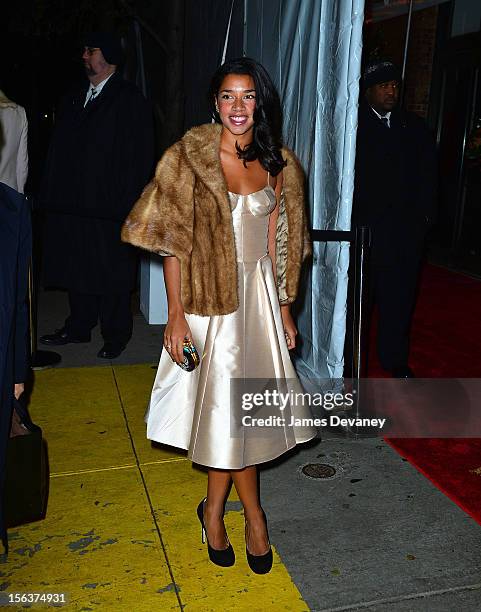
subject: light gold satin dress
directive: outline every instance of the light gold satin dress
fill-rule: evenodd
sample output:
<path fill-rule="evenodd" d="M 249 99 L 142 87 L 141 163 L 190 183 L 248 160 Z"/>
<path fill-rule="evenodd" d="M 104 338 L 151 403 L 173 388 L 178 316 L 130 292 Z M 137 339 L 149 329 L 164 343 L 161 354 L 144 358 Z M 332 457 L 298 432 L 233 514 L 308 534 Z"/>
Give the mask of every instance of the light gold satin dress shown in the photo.
<path fill-rule="evenodd" d="M 192 333 L 193 341 L 201 357 L 200 365 L 192 372 L 185 371 L 172 361 L 167 351 L 163 349 L 146 416 L 148 438 L 157 442 L 188 450 L 188 456 L 194 463 L 220 469 L 239 469 L 274 459 L 299 443 L 312 439 L 317 433 L 315 428 L 304 423 L 291 425 L 291 416 L 301 419 L 311 419 L 310 408 L 297 401 L 289 403 L 283 410 L 269 409 L 269 413 L 281 417 L 285 423 L 274 427 L 252 425 L 252 418 L 247 424 L 243 417 L 259 414 L 242 406 L 239 398 L 231 396 L 231 379 L 264 379 L 289 380 L 289 389 L 302 393 L 287 347 L 271 260 L 268 254 L 268 231 L 269 215 L 276 206 L 276 196 L 272 187 L 268 185 L 259 191 L 246 195 L 229 193 L 237 255 L 239 307 L 236 312 L 226 315 L 206 317 L 186 313 L 186 319 Z M 259 392 L 263 387 L 263 382 L 259 381 Z"/>

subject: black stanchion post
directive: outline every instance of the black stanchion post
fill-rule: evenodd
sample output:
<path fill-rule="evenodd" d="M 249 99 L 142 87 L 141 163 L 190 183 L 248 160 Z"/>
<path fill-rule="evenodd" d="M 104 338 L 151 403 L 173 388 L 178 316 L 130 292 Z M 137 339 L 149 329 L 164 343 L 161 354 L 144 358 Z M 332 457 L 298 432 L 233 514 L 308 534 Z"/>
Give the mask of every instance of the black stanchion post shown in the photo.
<path fill-rule="evenodd" d="M 38 277 L 37 271 L 34 264 L 38 253 L 37 225 L 35 214 L 35 208 L 32 204 L 31 208 L 32 214 L 32 227 L 33 239 L 32 258 L 30 262 L 28 290 L 29 312 L 30 341 L 31 357 L 31 366 L 33 370 L 40 370 L 52 367 L 61 362 L 61 355 L 53 351 L 41 350 L 37 349 L 37 322 L 38 300 L 37 284 L 36 280 Z M 29 197 L 31 203 L 34 201 Z"/>
<path fill-rule="evenodd" d="M 367 256 L 370 239 L 370 231 L 368 227 L 363 226 L 356 228 L 354 250 L 355 248 L 354 271 L 354 299 L 353 310 L 354 314 L 353 321 L 353 377 L 359 380 L 366 372 L 366 360 L 363 358 L 364 334 L 366 327 L 365 320 L 366 284 L 366 270 Z"/>
<path fill-rule="evenodd" d="M 53 351 L 39 350 L 37 348 L 37 302 L 33 279 L 32 266 L 32 261 L 29 270 L 29 289 L 28 293 L 29 303 L 29 316 L 31 360 L 31 368 L 34 370 L 40 370 L 52 367 L 61 362 L 61 355 Z"/>
<path fill-rule="evenodd" d="M 362 399 L 361 379 L 367 374 L 367 337 L 369 329 L 369 315 L 367 307 L 367 297 L 368 257 L 371 237 L 370 228 L 362 226 L 350 231 L 330 230 L 311 230 L 311 236 L 313 241 L 327 242 L 346 241 L 350 242 L 353 249 L 350 267 L 353 271 L 352 282 L 348 291 L 346 341 L 348 347 L 352 350 L 350 374 L 352 378 L 352 390 L 354 394 L 354 404 L 352 408 L 356 418 L 360 415 L 360 403 Z M 357 427 L 347 426 L 346 433 L 353 434 L 356 438 L 361 437 Z"/>
<path fill-rule="evenodd" d="M 369 328 L 368 315 L 366 305 L 367 299 L 366 295 L 367 289 L 367 273 L 368 252 L 370 244 L 370 228 L 363 226 L 356 228 L 354 247 L 355 252 L 354 257 L 354 281 L 353 304 L 353 388 L 356 397 L 355 404 L 356 418 L 360 416 L 360 407 L 362 400 L 362 387 L 361 380 L 367 373 L 367 350 L 363 350 L 366 345 L 367 339 L 366 335 Z M 358 427 L 356 427 L 354 432 L 356 437 L 359 437 Z"/>

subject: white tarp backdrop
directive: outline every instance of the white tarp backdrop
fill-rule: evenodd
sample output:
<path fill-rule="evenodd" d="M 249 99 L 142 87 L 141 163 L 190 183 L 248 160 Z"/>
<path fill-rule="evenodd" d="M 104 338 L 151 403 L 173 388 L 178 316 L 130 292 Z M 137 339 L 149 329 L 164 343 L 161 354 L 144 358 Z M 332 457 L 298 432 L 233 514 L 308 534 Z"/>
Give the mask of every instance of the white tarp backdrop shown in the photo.
<path fill-rule="evenodd" d="M 349 230 L 351 216 L 360 67 L 361 61 L 364 0 L 245 0 L 245 54 L 263 63 L 278 87 L 284 110 L 284 141 L 299 156 L 307 175 L 310 216 L 314 229 Z M 301 309 L 297 319 L 299 331 L 303 341 L 296 365 L 301 375 L 313 378 L 341 378 L 343 374 L 343 355 L 346 324 L 346 303 L 349 257 L 349 243 L 315 243 L 312 272 L 304 279 L 300 294 Z"/>

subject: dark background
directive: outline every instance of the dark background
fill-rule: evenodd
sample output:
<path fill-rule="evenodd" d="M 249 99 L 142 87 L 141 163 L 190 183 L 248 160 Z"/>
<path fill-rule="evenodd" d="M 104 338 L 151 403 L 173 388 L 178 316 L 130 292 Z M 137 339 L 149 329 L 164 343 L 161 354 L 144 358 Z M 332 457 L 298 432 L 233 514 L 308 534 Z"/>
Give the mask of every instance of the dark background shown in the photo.
<path fill-rule="evenodd" d="M 126 60 L 121 71 L 126 78 L 137 83 L 152 103 L 155 116 L 157 156 L 191 127 L 210 120 L 206 94 L 210 77 L 220 63 L 231 6 L 231 1 L 211 0 L 203 2 L 192 0 L 147 0 L 131 1 L 105 0 L 101 2 L 81 0 L 74 3 L 58 0 L 20 0 L 2 7 L 2 34 L 0 38 L 0 87 L 8 97 L 25 107 L 29 123 L 29 146 L 30 168 L 27 192 L 34 194 L 38 185 L 58 102 L 73 84 L 85 78 L 81 56 L 81 33 L 93 30 L 114 30 L 122 36 Z M 234 0 L 227 58 L 242 55 L 243 31 L 243 0 Z"/>
<path fill-rule="evenodd" d="M 210 77 L 220 63 L 231 5 L 231 0 L 80 0 L 74 3 L 58 0 L 19 0 L 1 6 L 0 88 L 12 99 L 25 107 L 29 122 L 30 171 L 27 192 L 35 194 L 59 99 L 75 81 L 84 78 L 79 40 L 82 32 L 94 29 L 115 29 L 122 35 L 126 54 L 124 75 L 139 85 L 153 104 L 155 115 L 157 155 L 176 140 L 191 126 L 210 121 L 206 97 Z M 436 140 L 440 159 L 439 219 L 430 237 L 429 257 L 432 261 L 481 276 L 481 250 L 478 229 L 481 225 L 481 163 L 466 158 L 467 148 L 477 125 L 481 126 L 481 31 L 455 32 L 456 0 L 413 12 L 402 105 L 426 119 Z M 402 65 L 408 14 L 396 14 L 396 1 L 385 7 L 383 0 L 366 0 L 364 36 L 364 60 L 370 57 L 387 57 Z M 243 55 L 243 0 L 234 0 L 227 58 Z"/>
<path fill-rule="evenodd" d="M 439 157 L 438 221 L 429 238 L 429 261 L 481 277 L 481 239 L 479 235 L 481 224 L 481 158 L 476 161 L 468 159 L 469 146 L 477 127 L 481 125 L 481 38 L 478 2 L 474 0 L 466 6 L 453 0 L 413 12 L 407 59 L 403 106 L 426 119 L 436 141 Z M 370 56 L 389 57 L 402 66 L 408 13 L 379 21 L 375 20 L 376 10 L 379 11 L 382 0 L 367 0 L 364 33 L 364 57 Z M 385 8 L 385 15 L 395 14 L 395 1 Z"/>

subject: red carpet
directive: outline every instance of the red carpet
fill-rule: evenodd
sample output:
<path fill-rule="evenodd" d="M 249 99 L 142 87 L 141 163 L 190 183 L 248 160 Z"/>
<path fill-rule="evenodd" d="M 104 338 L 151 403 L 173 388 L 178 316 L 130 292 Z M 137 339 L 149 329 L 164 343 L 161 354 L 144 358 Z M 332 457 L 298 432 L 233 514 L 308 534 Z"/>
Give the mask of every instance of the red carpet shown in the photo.
<path fill-rule="evenodd" d="M 481 378 L 481 281 L 431 265 L 426 265 L 422 273 L 418 300 L 414 317 L 411 338 L 410 365 L 418 377 L 427 378 Z M 481 524 L 481 438 L 423 439 L 385 439 L 400 455 L 404 457 L 456 504 Z M 369 377 L 384 377 L 389 375 L 382 370 L 376 355 L 373 330 L 370 345 Z"/>
<path fill-rule="evenodd" d="M 481 281 L 432 265 L 426 265 L 422 271 L 418 299 L 414 315 L 411 336 L 410 365 L 418 377 L 423 378 L 453 377 L 474 378 L 481 378 Z M 373 328 L 373 337 L 371 337 L 368 374 L 371 378 L 389 376 L 379 365 L 375 348 Z"/>
<path fill-rule="evenodd" d="M 435 485 L 441 491 L 481 525 L 481 439 L 477 438 L 438 439 L 391 439 L 385 438 L 386 442 L 392 446 L 400 455 L 404 457 Z"/>

